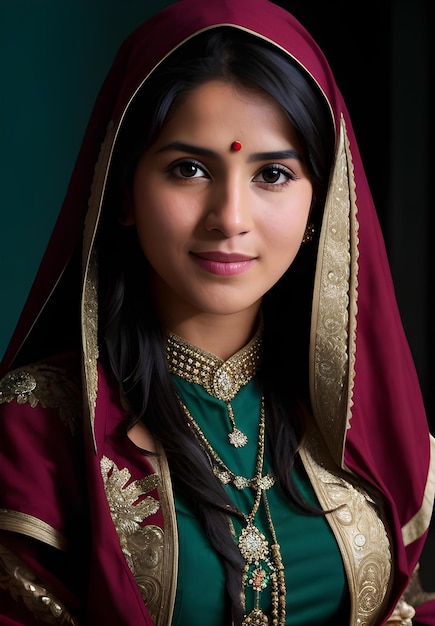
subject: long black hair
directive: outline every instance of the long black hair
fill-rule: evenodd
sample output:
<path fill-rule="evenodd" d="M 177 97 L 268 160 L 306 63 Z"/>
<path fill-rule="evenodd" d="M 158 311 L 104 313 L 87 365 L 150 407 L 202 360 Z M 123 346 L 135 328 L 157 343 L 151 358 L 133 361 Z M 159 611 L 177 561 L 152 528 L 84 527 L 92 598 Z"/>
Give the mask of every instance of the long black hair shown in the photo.
<path fill-rule="evenodd" d="M 219 27 L 213 31 L 196 36 L 177 50 L 154 71 L 133 101 L 123 123 L 115 150 L 98 237 L 100 312 L 100 339 L 102 358 L 117 384 L 121 386 L 132 411 L 124 428 L 141 419 L 162 444 L 167 456 L 176 491 L 188 500 L 202 524 L 212 546 L 221 556 L 225 565 L 228 592 L 231 599 L 233 618 L 237 624 L 241 619 L 240 589 L 243 560 L 228 529 L 228 509 L 234 507 L 228 495 L 211 470 L 208 460 L 189 429 L 176 397 L 164 355 L 164 334 L 154 309 L 147 278 L 148 268 L 134 227 L 120 226 L 118 219 L 123 190 L 131 184 L 137 162 L 143 152 L 154 140 L 177 105 L 189 91 L 210 80 L 220 79 L 265 92 L 274 98 L 291 121 L 302 147 L 302 155 L 312 181 L 314 199 L 310 220 L 319 223 L 327 189 L 334 150 L 334 134 L 330 113 L 322 95 L 311 79 L 296 63 L 269 44 L 235 28 Z M 302 247 L 291 267 L 275 286 L 265 295 L 262 307 L 264 322 L 264 353 L 260 376 L 267 410 L 267 444 L 275 474 L 288 498 L 309 510 L 292 481 L 291 471 L 304 430 L 305 416 L 309 408 L 308 379 L 308 345 L 311 299 L 317 246 L 315 241 Z"/>

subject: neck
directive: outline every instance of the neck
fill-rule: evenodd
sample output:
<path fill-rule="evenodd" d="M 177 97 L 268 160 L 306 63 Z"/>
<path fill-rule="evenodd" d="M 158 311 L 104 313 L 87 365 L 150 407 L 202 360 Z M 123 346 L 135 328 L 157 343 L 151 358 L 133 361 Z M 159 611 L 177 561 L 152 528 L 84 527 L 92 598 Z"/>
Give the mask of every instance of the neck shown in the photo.
<path fill-rule="evenodd" d="M 245 346 L 255 334 L 258 326 L 258 307 L 254 310 L 247 310 L 231 315 L 215 315 L 203 314 L 184 319 L 172 320 L 167 320 L 166 329 L 182 338 L 197 347 L 218 356 L 221 360 L 226 360 Z"/>

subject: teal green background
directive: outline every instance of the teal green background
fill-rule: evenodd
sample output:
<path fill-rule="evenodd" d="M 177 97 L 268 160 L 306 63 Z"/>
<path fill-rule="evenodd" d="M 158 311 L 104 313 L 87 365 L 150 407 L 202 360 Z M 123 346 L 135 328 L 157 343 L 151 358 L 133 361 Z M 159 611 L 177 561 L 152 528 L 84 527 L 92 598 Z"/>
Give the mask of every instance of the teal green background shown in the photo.
<path fill-rule="evenodd" d="M 65 194 L 69 178 L 97 92 L 122 40 L 139 24 L 159 9 L 172 3 L 167 0 L 0 0 L 0 219 L 0 357 L 2 356 L 26 298 Z"/>

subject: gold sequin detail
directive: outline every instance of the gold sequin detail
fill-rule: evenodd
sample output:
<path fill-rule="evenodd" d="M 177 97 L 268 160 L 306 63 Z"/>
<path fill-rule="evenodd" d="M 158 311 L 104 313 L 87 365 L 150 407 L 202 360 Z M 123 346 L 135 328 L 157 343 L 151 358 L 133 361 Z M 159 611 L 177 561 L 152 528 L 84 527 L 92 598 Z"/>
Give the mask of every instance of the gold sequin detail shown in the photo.
<path fill-rule="evenodd" d="M 153 615 L 157 615 L 161 605 L 163 566 L 164 561 L 163 546 L 164 534 L 161 528 L 152 524 L 142 526 L 145 519 L 156 513 L 160 508 L 159 501 L 147 494 L 159 486 L 160 480 L 158 474 L 151 474 L 140 480 L 131 481 L 131 474 L 127 468 L 119 469 L 114 462 L 104 455 L 100 463 L 106 494 L 111 514 L 118 536 L 122 551 L 137 583 L 144 601 Z"/>
<path fill-rule="evenodd" d="M 33 393 L 36 387 L 36 380 L 31 374 L 25 371 L 17 371 L 9 374 L 3 379 L 0 382 L 0 404 L 6 402 L 10 402 L 15 398 L 19 404 L 23 404 L 29 402 L 31 406 L 36 406 L 38 400 Z"/>
<path fill-rule="evenodd" d="M 0 545 L 0 588 L 9 590 L 14 599 L 22 602 L 35 618 L 45 624 L 69 626 L 78 626 L 78 623 L 65 607 L 55 596 L 44 581 L 38 579 L 34 572 L 23 562 L 4 546 Z"/>
<path fill-rule="evenodd" d="M 0 381 L 0 404 L 10 403 L 15 400 L 19 404 L 29 404 L 33 409 L 39 405 L 45 408 L 58 408 L 60 418 L 73 433 L 82 417 L 82 398 L 80 386 L 75 379 L 62 369 L 43 362 L 39 362 L 27 366 L 23 369 L 14 370 L 5 375 Z"/>

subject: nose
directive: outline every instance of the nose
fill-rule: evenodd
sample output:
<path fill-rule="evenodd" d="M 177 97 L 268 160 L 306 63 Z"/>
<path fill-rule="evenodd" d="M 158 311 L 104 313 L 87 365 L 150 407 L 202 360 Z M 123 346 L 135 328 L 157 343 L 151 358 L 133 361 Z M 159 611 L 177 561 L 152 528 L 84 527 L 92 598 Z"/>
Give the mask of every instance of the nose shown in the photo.
<path fill-rule="evenodd" d="M 205 226 L 208 231 L 218 231 L 228 238 L 249 232 L 253 227 L 252 204 L 249 194 L 249 186 L 242 182 L 232 179 L 223 181 L 214 185 L 210 192 L 208 206 L 205 221 Z"/>

